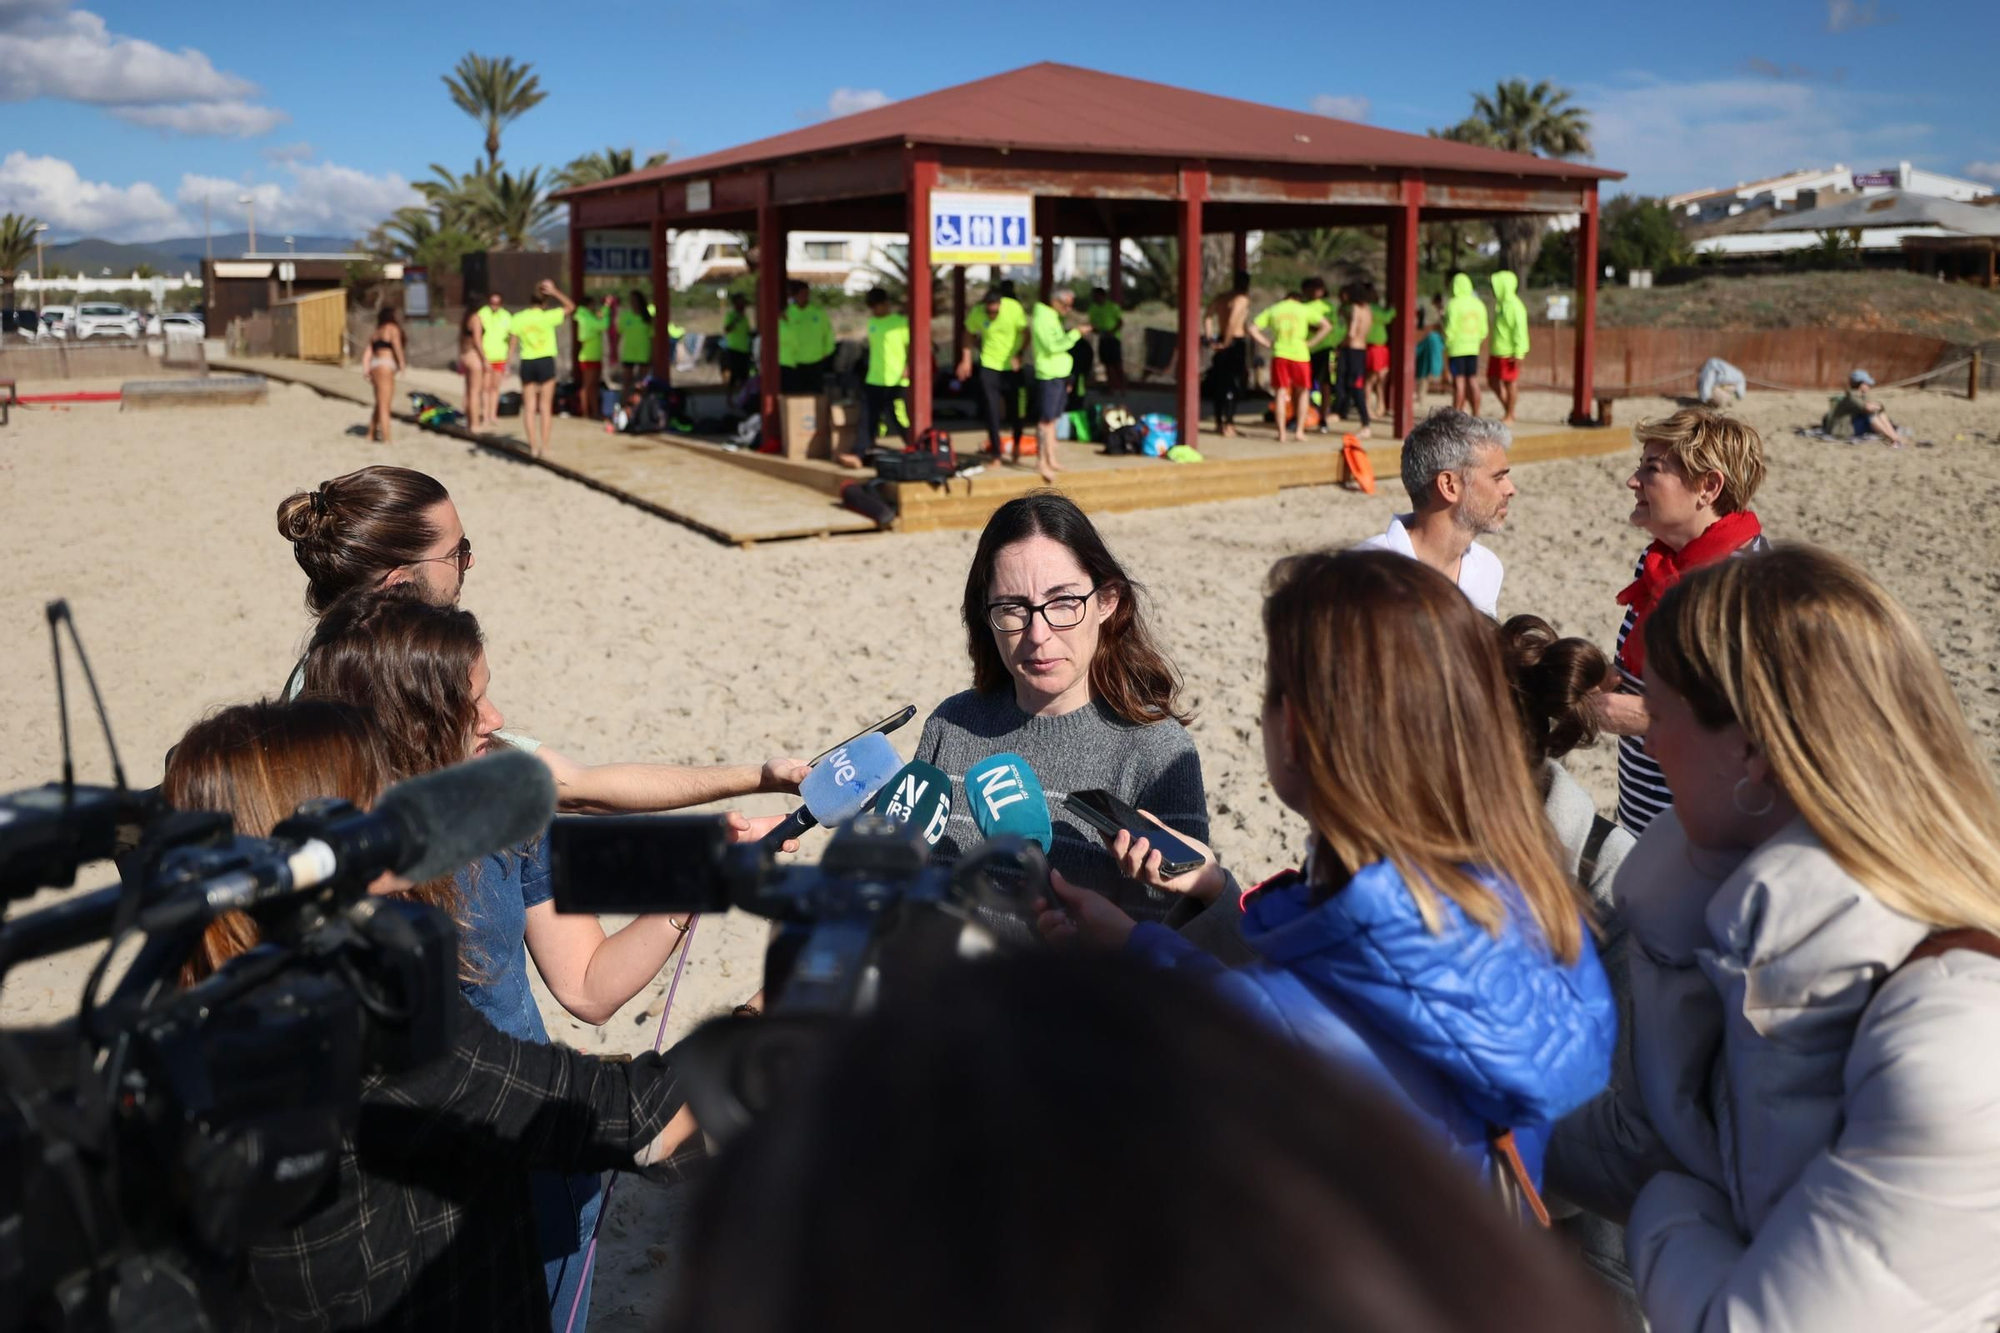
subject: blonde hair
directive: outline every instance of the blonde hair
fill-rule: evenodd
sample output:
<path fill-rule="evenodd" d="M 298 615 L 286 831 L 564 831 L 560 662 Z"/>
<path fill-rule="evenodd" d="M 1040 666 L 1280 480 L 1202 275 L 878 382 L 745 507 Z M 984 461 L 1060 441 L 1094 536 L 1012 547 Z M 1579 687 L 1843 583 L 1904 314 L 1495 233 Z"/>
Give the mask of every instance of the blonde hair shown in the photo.
<path fill-rule="evenodd" d="M 1859 565 L 1809 546 L 1790 546 L 1708 566 L 1686 576 L 1662 601 L 1646 625 L 1647 666 L 1690 705 L 1699 723 L 1713 730 L 1737 722 L 1770 761 L 1773 777 L 1838 863 L 1892 909 L 1941 927 L 1974 927 L 2000 933 L 2000 793 L 1934 652 L 1911 617 Z"/>
<path fill-rule="evenodd" d="M 1475 872 L 1484 871 L 1511 884 L 1554 957 L 1568 963 L 1579 956 L 1588 902 L 1563 870 L 1531 766 L 1495 628 L 1448 579 L 1418 561 L 1385 551 L 1296 555 L 1274 566 L 1263 612 L 1268 643 L 1266 702 L 1287 701 L 1297 723 L 1309 787 L 1307 814 L 1322 847 L 1350 871 L 1385 859 L 1395 864 L 1432 931 L 1443 926 L 1436 895 L 1443 894 L 1479 926 L 1497 935 L 1510 919 L 1510 902 Z"/>
<path fill-rule="evenodd" d="M 1657 420 L 1642 421 L 1633 431 L 1642 451 L 1649 443 L 1662 445 L 1673 464 L 1689 481 L 1697 481 L 1710 471 L 1720 473 L 1724 485 L 1714 507 L 1719 515 L 1747 509 L 1765 477 L 1766 465 L 1761 436 L 1743 420 L 1705 407 L 1689 407 Z"/>

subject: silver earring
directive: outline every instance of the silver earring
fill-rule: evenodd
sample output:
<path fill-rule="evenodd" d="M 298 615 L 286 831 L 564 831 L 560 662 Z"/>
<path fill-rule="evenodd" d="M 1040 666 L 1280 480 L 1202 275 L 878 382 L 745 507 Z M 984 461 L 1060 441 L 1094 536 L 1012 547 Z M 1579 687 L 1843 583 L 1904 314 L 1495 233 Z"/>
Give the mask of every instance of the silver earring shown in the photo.
<path fill-rule="evenodd" d="M 1747 776 L 1739 779 L 1732 790 L 1732 803 L 1738 813 L 1751 818 L 1760 817 L 1769 813 L 1774 808 L 1776 799 L 1775 792 L 1767 791 L 1767 799 L 1761 807 L 1754 809 L 1746 808 L 1742 794 L 1743 790 L 1750 781 Z"/>

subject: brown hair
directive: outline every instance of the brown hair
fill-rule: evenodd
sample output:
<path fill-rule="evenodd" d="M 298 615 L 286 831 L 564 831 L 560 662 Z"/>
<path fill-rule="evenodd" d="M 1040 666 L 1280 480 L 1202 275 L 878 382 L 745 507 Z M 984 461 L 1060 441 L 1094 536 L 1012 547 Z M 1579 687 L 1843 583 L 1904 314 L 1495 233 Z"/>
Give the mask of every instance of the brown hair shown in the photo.
<path fill-rule="evenodd" d="M 378 311 L 377 328 L 399 323 L 399 313 L 395 305 L 385 304 Z"/>
<path fill-rule="evenodd" d="M 1595 742 L 1599 725 L 1592 699 L 1611 673 L 1610 663 L 1604 652 L 1586 638 L 1562 637 L 1542 618 L 1525 614 L 1512 617 L 1500 629 L 1502 653 L 1531 760 L 1536 763 L 1563 757 L 1575 748 Z"/>
<path fill-rule="evenodd" d="M 192 727 L 170 751 L 161 789 L 164 800 L 174 809 L 218 811 L 232 816 L 238 836 L 262 838 L 310 797 L 335 797 L 366 808 L 378 798 L 391 777 L 373 721 L 364 710 L 330 700 L 298 700 L 290 702 L 264 701 L 222 709 Z M 193 985 L 260 941 L 259 931 L 249 915 L 233 911 L 211 922 L 182 970 L 181 985 Z M 454 881 L 448 876 L 416 886 L 402 895 L 458 915 L 460 904 Z"/>
<path fill-rule="evenodd" d="M 1642 450 L 1649 444 L 1663 444 L 1667 456 L 1688 482 L 1695 482 L 1711 471 L 1721 474 L 1724 486 L 1714 505 L 1717 515 L 1747 510 L 1767 472 L 1761 436 L 1742 419 L 1703 407 L 1687 407 L 1661 419 L 1640 422 L 1633 435 Z"/>
<path fill-rule="evenodd" d="M 1006 1333 L 1021 1329 L 1143 1329 L 1155 1333 L 1325 1329 L 1356 1333 L 1604 1333 L 1616 1325 L 1583 1268 L 1514 1224 L 1476 1179 L 1376 1091 L 1226 1005 L 1193 981 L 1120 957 L 1033 951 L 955 967 L 838 1029 L 798 1061 L 783 1094 L 713 1165 L 689 1217 L 691 1254 L 661 1327 L 674 1333 L 848 1333 L 863 1329 Z M 880 1254 L 898 1254 L 897 1279 L 882 1280 Z M 1060 1124 L 1066 1133 L 1036 1136 L 1022 1126 Z"/>
<path fill-rule="evenodd" d="M 399 585 L 384 589 L 355 591 L 338 601 L 321 617 L 305 656 L 302 694 L 367 707 L 374 713 L 388 767 L 398 778 L 428 772 L 464 761 L 476 720 L 477 700 L 472 692 L 471 673 L 484 647 L 477 620 L 469 611 L 427 603 L 410 587 Z"/>
<path fill-rule="evenodd" d="M 1274 566 L 1263 613 L 1268 646 L 1267 706 L 1286 701 L 1296 721 L 1309 788 L 1307 814 L 1320 843 L 1350 872 L 1381 860 L 1393 861 L 1432 929 L 1442 925 L 1435 894 L 1442 893 L 1482 927 L 1497 934 L 1510 917 L 1507 901 L 1473 872 L 1483 870 L 1511 882 L 1555 957 L 1566 962 L 1579 956 L 1587 902 L 1561 867 L 1533 776 L 1494 627 L 1447 578 L 1418 561 L 1385 551 L 1295 555 Z"/>
<path fill-rule="evenodd" d="M 1117 591 L 1117 607 L 1103 623 L 1090 670 L 1091 694 L 1125 722 L 1141 726 L 1170 718 L 1185 724 L 1193 715 L 1179 706 L 1180 674 L 1156 645 L 1139 602 L 1143 589 L 1129 578 L 1080 507 L 1057 491 L 1039 490 L 1008 501 L 995 511 L 982 533 L 965 584 L 962 611 L 973 668 L 974 689 L 991 694 L 1011 688 L 1012 679 L 994 639 L 986 611 L 995 564 L 1002 549 L 1033 536 L 1044 536 L 1066 548 L 1096 587 Z"/>
<path fill-rule="evenodd" d="M 1888 906 L 1932 925 L 2000 931 L 2000 896 L 1992 879 L 2000 861 L 2000 793 L 1942 667 L 1914 620 L 1862 568 L 1840 556 L 1807 546 L 1790 546 L 1719 562 L 1688 574 L 1663 598 L 1645 625 L 1647 668 L 1688 703 L 1699 723 L 1712 731 L 1736 723 L 1770 762 L 1773 778 L 1836 861 Z"/>
<path fill-rule="evenodd" d="M 307 605 L 316 614 L 324 613 L 336 600 L 356 588 L 375 587 L 394 569 L 421 559 L 438 540 L 441 531 L 424 516 L 428 509 L 451 498 L 443 485 L 427 474 L 400 467 L 380 465 L 366 467 L 322 483 L 316 491 L 294 493 L 279 504 L 276 514 L 278 533 L 293 545 L 295 559 L 308 578 Z"/>

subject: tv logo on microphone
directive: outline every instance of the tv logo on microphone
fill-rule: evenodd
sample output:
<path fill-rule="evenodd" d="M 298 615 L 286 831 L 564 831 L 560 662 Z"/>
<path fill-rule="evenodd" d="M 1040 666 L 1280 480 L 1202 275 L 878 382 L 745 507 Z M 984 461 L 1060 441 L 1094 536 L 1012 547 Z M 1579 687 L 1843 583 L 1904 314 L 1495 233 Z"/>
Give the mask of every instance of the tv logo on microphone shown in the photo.
<path fill-rule="evenodd" d="M 984 803 L 989 823 L 997 822 L 1001 811 L 1011 805 L 1031 799 L 1016 770 L 1012 765 L 1002 765 L 979 774 L 977 778 L 979 796 Z"/>
<path fill-rule="evenodd" d="M 933 785 L 931 780 L 915 774 L 906 774 L 879 810 L 883 815 L 907 824 L 914 819 L 919 805 L 926 799 Z M 937 805 L 923 835 L 927 845 L 935 845 L 943 835 L 951 813 L 950 795 L 948 788 L 939 795 Z"/>

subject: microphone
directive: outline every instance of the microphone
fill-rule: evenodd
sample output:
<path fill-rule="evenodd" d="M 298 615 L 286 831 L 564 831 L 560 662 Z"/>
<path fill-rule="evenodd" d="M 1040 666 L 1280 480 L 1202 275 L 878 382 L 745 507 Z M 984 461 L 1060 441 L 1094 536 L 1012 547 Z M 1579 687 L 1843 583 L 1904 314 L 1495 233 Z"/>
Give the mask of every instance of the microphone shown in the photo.
<path fill-rule="evenodd" d="M 927 846 L 936 846 L 945 831 L 952 809 L 950 780 L 944 772 L 931 764 L 913 760 L 902 768 L 879 793 L 874 804 L 874 812 L 920 830 Z"/>
<path fill-rule="evenodd" d="M 546 765 L 530 754 L 511 749 L 413 778 L 389 788 L 370 812 L 357 812 L 344 802 L 310 802 L 273 830 L 273 840 L 241 840 L 218 874 L 201 877 L 201 895 L 171 898 L 139 916 L 140 927 L 155 931 L 321 885 L 337 877 L 364 885 L 388 871 L 417 883 L 454 872 L 481 857 L 538 836 L 553 820 L 556 802 L 555 782 Z"/>
<path fill-rule="evenodd" d="M 761 839 L 763 845 L 774 849 L 817 825 L 837 826 L 860 814 L 870 800 L 898 771 L 903 764 L 892 743 L 879 732 L 868 732 L 842 745 L 820 760 L 799 786 L 804 804 Z"/>
<path fill-rule="evenodd" d="M 1018 754 L 1003 751 L 969 768 L 965 780 L 966 793 L 974 822 L 985 839 L 1013 835 L 1038 844 L 1046 853 L 1052 845 L 1052 824 L 1044 790 L 1031 766 Z"/>

